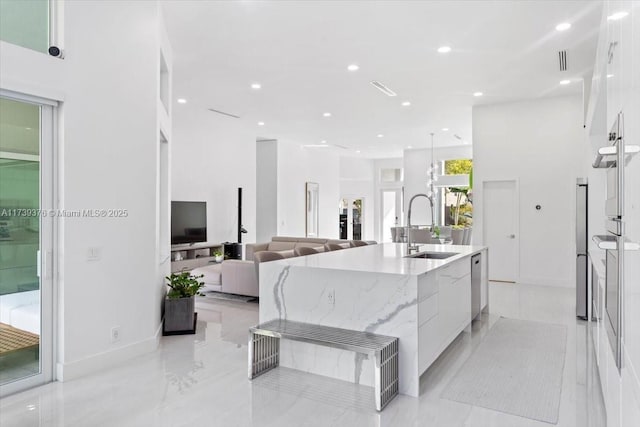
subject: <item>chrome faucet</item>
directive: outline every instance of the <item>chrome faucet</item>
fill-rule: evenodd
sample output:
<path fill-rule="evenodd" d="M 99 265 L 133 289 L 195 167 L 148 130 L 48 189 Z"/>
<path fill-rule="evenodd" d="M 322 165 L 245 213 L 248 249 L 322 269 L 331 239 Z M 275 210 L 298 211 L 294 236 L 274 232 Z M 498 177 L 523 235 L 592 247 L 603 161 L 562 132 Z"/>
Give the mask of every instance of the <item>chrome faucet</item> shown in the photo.
<path fill-rule="evenodd" d="M 407 241 L 411 247 L 410 231 L 411 225 L 411 220 L 412 204 L 414 200 L 419 197 L 424 197 L 428 199 L 430 203 L 431 215 L 432 224 L 431 229 L 433 229 L 433 224 L 435 223 L 434 212 L 434 205 L 433 198 L 423 193 L 420 193 L 415 195 L 410 199 L 408 208 L 407 223 L 407 234 L 408 232 Z"/>

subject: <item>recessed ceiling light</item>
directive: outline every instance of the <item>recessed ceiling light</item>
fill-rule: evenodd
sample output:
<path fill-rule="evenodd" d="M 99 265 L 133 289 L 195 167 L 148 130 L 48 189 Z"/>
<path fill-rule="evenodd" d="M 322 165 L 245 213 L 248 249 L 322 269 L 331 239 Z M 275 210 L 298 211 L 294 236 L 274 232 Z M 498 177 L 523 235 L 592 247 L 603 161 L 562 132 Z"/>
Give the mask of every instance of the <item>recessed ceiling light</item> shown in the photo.
<path fill-rule="evenodd" d="M 183 98 L 179 98 L 178 97 L 177 102 L 181 104 L 186 104 L 187 102 L 187 100 Z"/>
<path fill-rule="evenodd" d="M 618 20 L 628 16 L 629 13 L 625 11 L 620 11 L 606 17 L 609 20 Z"/>
<path fill-rule="evenodd" d="M 261 84 L 259 83 L 252 83 L 251 86 L 252 89 L 256 90 L 261 89 Z"/>
<path fill-rule="evenodd" d="M 355 64 L 352 64 L 347 67 L 347 69 L 350 71 L 355 71 L 359 70 L 359 66 Z"/>
<path fill-rule="evenodd" d="M 326 140 L 322 140 L 321 142 L 322 144 L 326 144 L 328 142 Z"/>
<path fill-rule="evenodd" d="M 561 80 L 559 83 L 562 85 L 567 85 L 571 83 L 571 80 Z"/>
<path fill-rule="evenodd" d="M 257 123 L 259 127 L 260 126 L 264 126 L 265 124 L 265 123 L 261 121 Z"/>
<path fill-rule="evenodd" d="M 332 114 L 330 112 L 326 112 L 322 114 L 324 115 L 322 116 L 327 117 L 331 117 Z"/>
<path fill-rule="evenodd" d="M 360 150 L 356 150 L 356 153 L 360 153 L 361 151 Z"/>
<path fill-rule="evenodd" d="M 449 128 L 445 128 L 447 127 L 443 128 L 442 127 L 442 131 L 446 132 L 450 129 Z"/>
<path fill-rule="evenodd" d="M 407 149 L 411 149 L 413 147 L 411 146 L 407 146 Z"/>
<path fill-rule="evenodd" d="M 607 73 L 606 78 L 611 78 L 615 75 L 613 74 L 608 74 Z"/>
<path fill-rule="evenodd" d="M 411 104 L 411 102 L 407 101 L 403 101 L 401 105 L 407 107 L 405 106 L 410 106 Z"/>
<path fill-rule="evenodd" d="M 385 136 L 382 134 L 378 134 L 377 136 L 378 138 L 382 138 Z"/>
<path fill-rule="evenodd" d="M 474 92 L 473 95 L 475 97 L 479 97 L 483 96 L 483 92 Z"/>
<path fill-rule="evenodd" d="M 571 28 L 571 25 L 572 24 L 564 22 L 566 23 L 561 23 L 559 24 L 555 27 L 557 31 L 561 31 L 559 32 L 565 31 Z"/>
<path fill-rule="evenodd" d="M 469 142 L 467 141 L 463 141 L 463 144 L 469 144 Z"/>
<path fill-rule="evenodd" d="M 440 53 L 447 53 L 451 51 L 451 47 L 447 46 L 443 46 L 439 48 L 436 50 Z"/>

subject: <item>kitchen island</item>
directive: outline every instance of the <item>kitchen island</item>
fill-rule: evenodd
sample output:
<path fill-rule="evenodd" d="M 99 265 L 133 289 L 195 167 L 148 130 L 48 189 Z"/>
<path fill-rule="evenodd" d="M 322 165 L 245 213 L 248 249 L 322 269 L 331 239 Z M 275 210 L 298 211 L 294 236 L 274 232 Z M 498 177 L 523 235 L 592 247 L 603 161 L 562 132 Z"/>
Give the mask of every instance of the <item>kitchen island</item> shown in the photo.
<path fill-rule="evenodd" d="M 481 253 L 480 308 L 488 310 L 487 248 L 478 246 L 434 245 L 419 245 L 415 250 L 404 243 L 384 243 L 264 263 L 260 264 L 260 323 L 275 319 L 284 319 L 399 337 L 399 390 L 403 395 L 418 396 L 420 376 L 444 350 L 472 321 L 471 256 Z M 366 385 L 373 385 L 372 362 L 361 355 L 342 350 L 316 346 L 311 344 L 283 340 L 281 344 L 279 365 Z"/>

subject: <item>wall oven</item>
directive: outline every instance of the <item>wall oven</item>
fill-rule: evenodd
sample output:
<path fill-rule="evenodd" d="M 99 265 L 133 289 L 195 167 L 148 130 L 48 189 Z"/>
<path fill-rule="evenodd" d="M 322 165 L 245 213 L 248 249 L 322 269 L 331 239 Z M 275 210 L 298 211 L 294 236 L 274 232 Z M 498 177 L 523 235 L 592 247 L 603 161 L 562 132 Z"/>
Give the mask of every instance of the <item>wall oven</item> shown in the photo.
<path fill-rule="evenodd" d="M 619 369 L 622 367 L 622 358 L 623 314 L 623 297 L 624 297 L 621 280 L 623 269 L 621 268 L 623 252 L 616 249 L 606 251 L 606 274 L 605 309 L 604 324 L 616 363 Z"/>
<path fill-rule="evenodd" d="M 624 142 L 622 139 L 622 114 L 620 114 L 614 124 L 609 133 L 609 139 L 610 145 L 606 148 L 611 154 L 612 160 L 608 160 L 602 165 L 607 168 L 607 176 L 606 197 L 604 207 L 605 215 L 610 218 L 622 218 L 623 210 L 622 195 L 625 193 L 620 191 L 624 181 L 624 165 L 619 163 L 624 162 Z"/>
<path fill-rule="evenodd" d="M 624 256 L 625 250 L 638 250 L 638 244 L 627 241 L 625 237 L 624 204 L 625 166 L 631 156 L 639 151 L 639 146 L 625 146 L 623 131 L 624 127 L 623 112 L 619 112 L 609 134 L 609 145 L 599 149 L 593 168 L 606 168 L 606 192 L 605 209 L 607 234 L 603 236 L 594 236 L 593 240 L 600 248 L 606 250 L 606 270 L 604 300 L 604 312 L 600 317 L 605 327 L 618 370 L 622 369 L 623 357 L 623 351 L 622 346 L 624 334 Z"/>

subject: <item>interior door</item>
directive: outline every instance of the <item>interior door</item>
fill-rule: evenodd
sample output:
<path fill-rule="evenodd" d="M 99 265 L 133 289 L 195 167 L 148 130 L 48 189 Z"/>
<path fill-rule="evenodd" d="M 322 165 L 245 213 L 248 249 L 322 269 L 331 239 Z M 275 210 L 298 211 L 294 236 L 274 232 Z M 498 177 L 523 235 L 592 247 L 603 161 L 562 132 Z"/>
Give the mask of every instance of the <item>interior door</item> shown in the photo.
<path fill-rule="evenodd" d="M 517 200 L 517 190 L 515 181 L 491 181 L 483 183 L 483 226 L 484 242 L 489 248 L 489 280 L 495 281 L 516 282 L 518 273 L 519 243 L 517 232 L 517 215 L 518 211 Z"/>
<path fill-rule="evenodd" d="M 380 226 L 381 230 L 380 235 L 381 242 L 392 242 L 391 228 L 397 226 L 401 226 L 402 222 L 402 206 L 401 189 L 383 189 L 379 192 L 381 193 L 380 201 L 381 215 Z"/>
<path fill-rule="evenodd" d="M 0 98 L 0 396 L 50 381 L 52 377 L 52 323 L 53 228 L 53 106 L 4 93 Z"/>

